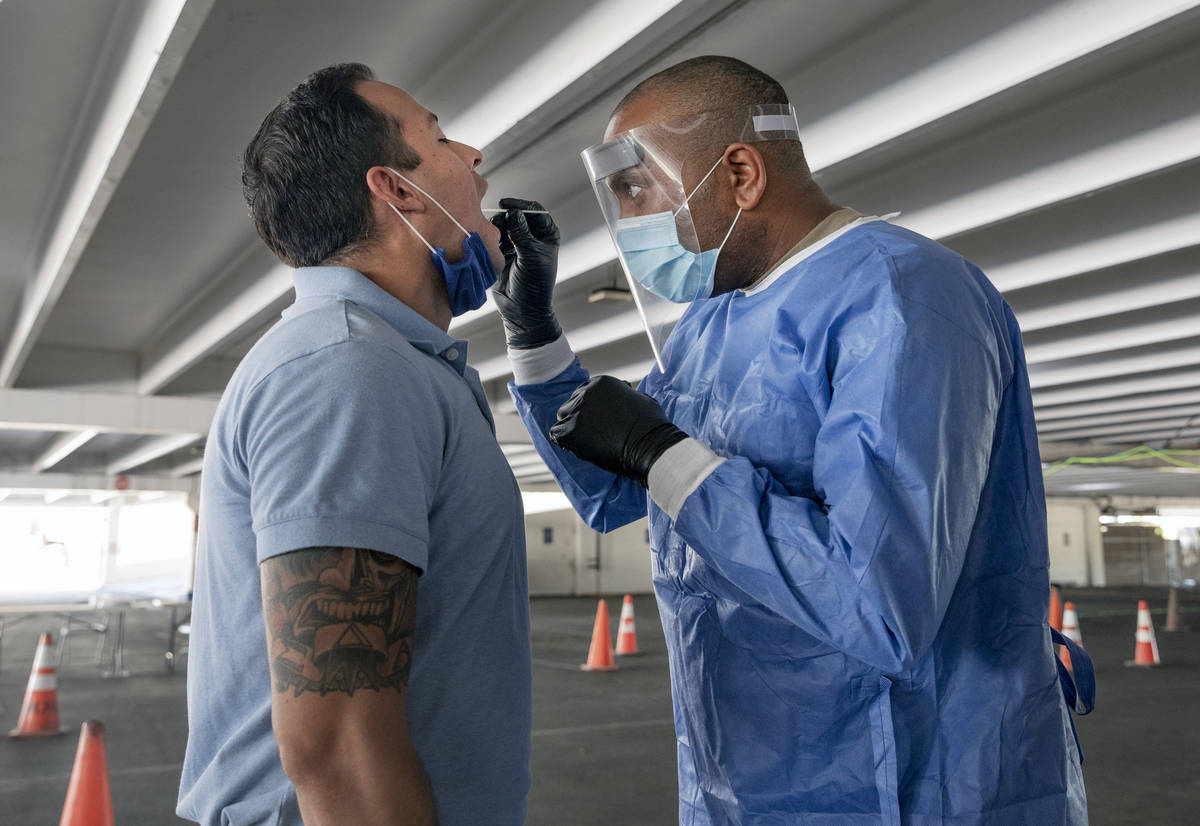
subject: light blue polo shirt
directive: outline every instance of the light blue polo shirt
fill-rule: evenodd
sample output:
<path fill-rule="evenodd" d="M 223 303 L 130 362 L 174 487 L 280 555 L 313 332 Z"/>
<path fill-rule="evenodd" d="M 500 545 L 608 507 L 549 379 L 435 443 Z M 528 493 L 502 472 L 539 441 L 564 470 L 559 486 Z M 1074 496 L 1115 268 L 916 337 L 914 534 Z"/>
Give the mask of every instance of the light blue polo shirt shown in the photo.
<path fill-rule="evenodd" d="M 476 371 L 466 365 L 467 348 L 353 269 L 319 266 L 295 272 L 296 301 L 240 363 L 220 402 L 205 450 L 188 674 L 189 737 L 178 803 L 178 815 L 207 824 L 300 826 L 295 793 L 282 770 L 270 720 L 271 688 L 260 592 L 259 563 L 272 556 L 314 546 L 364 547 L 396 555 L 421 569 L 413 661 L 407 699 L 411 738 L 429 776 L 441 826 L 522 823 L 529 784 L 531 705 L 529 619 L 523 521 L 519 488 L 495 439 L 491 417 Z"/>

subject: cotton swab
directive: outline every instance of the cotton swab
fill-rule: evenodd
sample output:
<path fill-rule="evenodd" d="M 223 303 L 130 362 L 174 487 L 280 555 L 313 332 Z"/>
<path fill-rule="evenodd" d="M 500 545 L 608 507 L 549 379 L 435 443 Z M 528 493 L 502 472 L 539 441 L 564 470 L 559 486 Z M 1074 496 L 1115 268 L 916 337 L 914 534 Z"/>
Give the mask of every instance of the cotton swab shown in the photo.
<path fill-rule="evenodd" d="M 546 210 L 516 210 L 526 214 L 541 214 L 546 215 L 551 214 Z M 498 213 L 510 211 L 510 210 L 495 208 L 482 208 L 481 211 L 487 213 Z"/>

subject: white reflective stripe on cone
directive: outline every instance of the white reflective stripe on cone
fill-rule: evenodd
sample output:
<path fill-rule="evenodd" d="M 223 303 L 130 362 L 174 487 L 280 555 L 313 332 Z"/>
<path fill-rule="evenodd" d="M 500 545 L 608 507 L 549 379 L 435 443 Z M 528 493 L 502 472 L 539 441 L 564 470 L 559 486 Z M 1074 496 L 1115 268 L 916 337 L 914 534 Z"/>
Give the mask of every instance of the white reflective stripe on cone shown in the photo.
<path fill-rule="evenodd" d="M 52 670 L 49 674 L 39 672 L 34 673 L 31 677 L 29 687 L 29 691 L 51 691 L 56 690 L 56 675 Z"/>

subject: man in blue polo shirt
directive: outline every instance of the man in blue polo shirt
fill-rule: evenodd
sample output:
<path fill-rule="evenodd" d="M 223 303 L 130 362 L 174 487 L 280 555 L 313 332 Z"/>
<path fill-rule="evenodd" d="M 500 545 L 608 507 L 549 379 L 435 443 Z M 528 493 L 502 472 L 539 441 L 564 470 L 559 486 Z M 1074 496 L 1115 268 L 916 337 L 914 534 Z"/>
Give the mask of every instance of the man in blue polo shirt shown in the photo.
<path fill-rule="evenodd" d="M 487 185 L 476 172 L 479 151 L 444 137 L 435 118 L 402 90 L 377 82 L 366 67 L 347 63 L 317 72 L 292 91 L 267 117 L 245 153 L 242 185 L 262 240 L 295 272 L 296 301 L 242 361 L 226 390 L 211 429 L 205 457 L 188 686 L 190 732 L 177 813 L 205 824 L 476 824 L 520 824 L 529 783 L 531 698 L 527 585 L 520 492 L 494 437 L 492 419 L 476 372 L 466 365 L 466 345 L 445 333 L 452 316 L 477 306 L 505 263 L 498 232 L 478 208 Z M 558 234 L 547 217 L 519 238 L 507 267 L 553 266 Z"/>

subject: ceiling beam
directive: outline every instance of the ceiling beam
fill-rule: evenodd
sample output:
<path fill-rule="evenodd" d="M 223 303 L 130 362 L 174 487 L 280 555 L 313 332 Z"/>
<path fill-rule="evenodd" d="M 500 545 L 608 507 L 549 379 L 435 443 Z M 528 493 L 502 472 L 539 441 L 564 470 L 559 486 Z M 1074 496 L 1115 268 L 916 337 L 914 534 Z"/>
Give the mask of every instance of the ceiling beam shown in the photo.
<path fill-rule="evenodd" d="M 1144 395 L 1135 395 L 1116 398 L 1101 394 L 1098 400 L 1037 409 L 1035 415 L 1039 423 L 1085 416 L 1163 408 L 1178 405 L 1200 404 L 1200 388 L 1188 390 Z"/>
<path fill-rule="evenodd" d="M 509 457 L 508 461 L 510 466 L 515 472 L 519 469 L 525 469 L 527 474 L 529 468 L 539 468 L 544 472 L 549 470 L 539 455 L 535 454 L 529 455 L 514 457 Z"/>
<path fill-rule="evenodd" d="M 143 366 L 138 379 L 138 393 L 149 396 L 160 391 L 183 373 L 211 354 L 253 332 L 256 325 L 265 323 L 265 317 L 284 302 L 292 291 L 292 268 L 277 262 L 261 269 L 254 265 L 271 257 L 265 247 L 258 242 L 241 255 L 215 279 L 213 288 L 185 307 L 164 328 L 143 355 Z"/>
<path fill-rule="evenodd" d="M 1046 464 L 1072 457 L 1087 457 L 1106 456 L 1116 452 L 1109 446 L 1082 441 L 1052 441 L 1039 439 L 1039 454 L 1042 462 Z"/>
<path fill-rule="evenodd" d="M 1200 387 L 1200 369 L 1132 377 L 1113 381 L 1105 381 L 1033 392 L 1034 408 L 1047 407 L 1057 405 L 1071 405 L 1081 402 L 1103 400 L 1116 405 L 1121 397 L 1160 393 L 1166 398 L 1167 391 L 1175 391 L 1184 388 Z"/>
<path fill-rule="evenodd" d="M 137 467 L 194 444 L 204 438 L 204 433 L 183 433 L 157 437 L 142 443 L 123 454 L 109 461 L 104 471 L 109 475 L 115 475 Z"/>
<path fill-rule="evenodd" d="M 973 231 L 1186 163 L 1200 157 L 1200 114 L 1191 114 L 1093 149 L 1079 152 L 994 183 L 973 188 L 968 192 L 900 216 L 896 222 L 914 231 L 938 240 Z"/>
<path fill-rule="evenodd" d="M 66 431 L 55 437 L 47 448 L 35 458 L 32 464 L 35 472 L 43 472 L 56 465 L 98 435 L 99 431 L 95 429 L 85 429 L 77 431 Z"/>
<path fill-rule="evenodd" d="M 0 389 L 0 429 L 115 432 L 137 434 L 206 433 L 216 410 L 217 400 L 183 397 L 144 397 L 132 394 L 97 393 L 76 391 L 18 389 Z"/>
<path fill-rule="evenodd" d="M 182 477 L 189 476 L 200 473 L 203 467 L 204 459 L 203 455 L 191 459 L 183 462 L 171 468 L 167 473 L 173 477 Z"/>
<path fill-rule="evenodd" d="M 995 287 L 1005 293 L 1145 259 L 1196 245 L 1200 239 L 1200 211 L 1155 222 L 1150 225 L 1105 234 L 1101 237 L 1074 244 L 1005 264 L 988 267 L 986 273 Z"/>
<path fill-rule="evenodd" d="M 29 473 L 0 472 L 0 488 L 14 493 L 54 490 L 87 491 L 116 491 L 116 476 L 97 474 Z M 124 489 L 129 492 L 146 491 L 193 491 L 194 480 L 173 478 L 157 475 L 132 475 L 125 478 L 128 487 Z"/>
<path fill-rule="evenodd" d="M 520 417 L 514 413 L 495 413 L 494 417 L 496 441 L 504 445 L 532 445 L 531 439 Z"/>
<path fill-rule="evenodd" d="M 1044 439 L 1059 440 L 1089 440 L 1098 438 L 1134 435 L 1152 432 L 1172 432 L 1182 430 L 1200 422 L 1200 415 L 1193 414 L 1188 416 L 1180 416 L 1165 418 L 1154 418 L 1135 421 L 1085 427 L 1079 427 L 1051 432 L 1045 432 L 1039 429 L 1039 437 Z"/>
<path fill-rule="evenodd" d="M 832 169 L 957 113 L 962 112 L 1022 84 L 1054 72 L 1190 10 L 1197 4 L 1183 0 L 1162 0 L 1134 5 L 1122 0 L 1095 0 L 1089 3 L 1053 4 L 1013 25 L 998 30 L 885 85 L 830 114 L 803 126 L 806 155 L 814 168 Z M 830 67 L 818 64 L 816 71 L 828 71 Z M 844 59 L 839 52 L 830 59 Z"/>
<path fill-rule="evenodd" d="M 1118 413 L 1108 413 L 1079 417 L 1074 417 L 1038 422 L 1038 435 L 1045 435 L 1084 427 L 1109 425 L 1130 422 L 1138 422 L 1151 419 L 1182 416 L 1183 417 L 1197 417 L 1200 421 L 1200 405 L 1195 404 L 1141 409 Z"/>
<path fill-rule="evenodd" d="M 1078 293 L 1070 299 L 1046 303 L 1016 314 L 1022 332 L 1026 333 L 1106 316 L 1114 316 L 1130 311 L 1173 304 L 1177 302 L 1200 297 L 1200 272 L 1163 280 L 1134 282 L 1115 290 L 1101 291 L 1088 290 L 1086 284 L 1081 285 Z M 1193 326 L 1193 332 L 1200 333 L 1200 321 Z"/>
<path fill-rule="evenodd" d="M 1139 355 L 1089 360 L 1084 363 L 1075 363 L 1073 359 L 1058 367 L 1035 365 L 1030 372 L 1031 387 L 1036 390 L 1061 385 L 1099 380 L 1109 380 L 1119 377 L 1178 368 L 1200 366 L 1200 344 L 1179 347 L 1157 347 L 1148 352 Z"/>
<path fill-rule="evenodd" d="M 1122 324 L 1119 316 L 1113 316 L 1109 323 L 1094 326 L 1100 328 L 1093 332 L 1085 332 L 1040 342 L 1027 340 L 1025 344 L 1026 361 L 1030 365 L 1117 351 L 1160 343 L 1193 338 L 1200 332 L 1200 325 L 1195 314 L 1179 311 L 1172 317 L 1139 322 Z"/>
<path fill-rule="evenodd" d="M 26 286 L 19 311 L 0 360 L 0 388 L 13 386 L 39 335 L 43 329 L 164 98 L 211 7 L 214 0 L 163 0 L 144 4 L 144 10 L 128 43 L 120 41 L 126 52 L 110 57 L 117 64 L 108 98 L 100 107 L 95 129 L 76 156 L 67 159 L 63 165 L 72 172 L 63 179 L 69 184 L 61 196 L 61 208 L 41 235 L 48 240 L 34 266 L 32 279 Z"/>
<path fill-rule="evenodd" d="M 1141 444 L 1155 442 L 1176 442 L 1175 447 L 1200 448 L 1200 427 L 1182 427 L 1180 428 L 1170 428 L 1154 431 L 1136 432 L 1132 434 L 1114 436 L 1106 441 L 1115 445 L 1122 445 Z M 1178 467 L 1173 470 L 1183 470 Z M 1200 478 L 1196 481 L 1200 484 Z M 1179 442 L 1183 442 L 1182 446 Z"/>
<path fill-rule="evenodd" d="M 527 52 L 518 66 L 502 75 L 473 105 L 446 120 L 445 133 L 474 146 L 485 147 L 485 163 L 492 167 L 542 135 L 545 128 L 567 119 L 570 115 L 605 92 L 647 58 L 682 40 L 730 7 L 738 5 L 740 0 L 597 0 L 566 24 L 540 39 L 536 49 Z M 444 85 L 454 85 L 457 79 L 451 75 L 441 79 Z M 474 74 L 477 68 L 472 64 L 463 70 Z"/>

